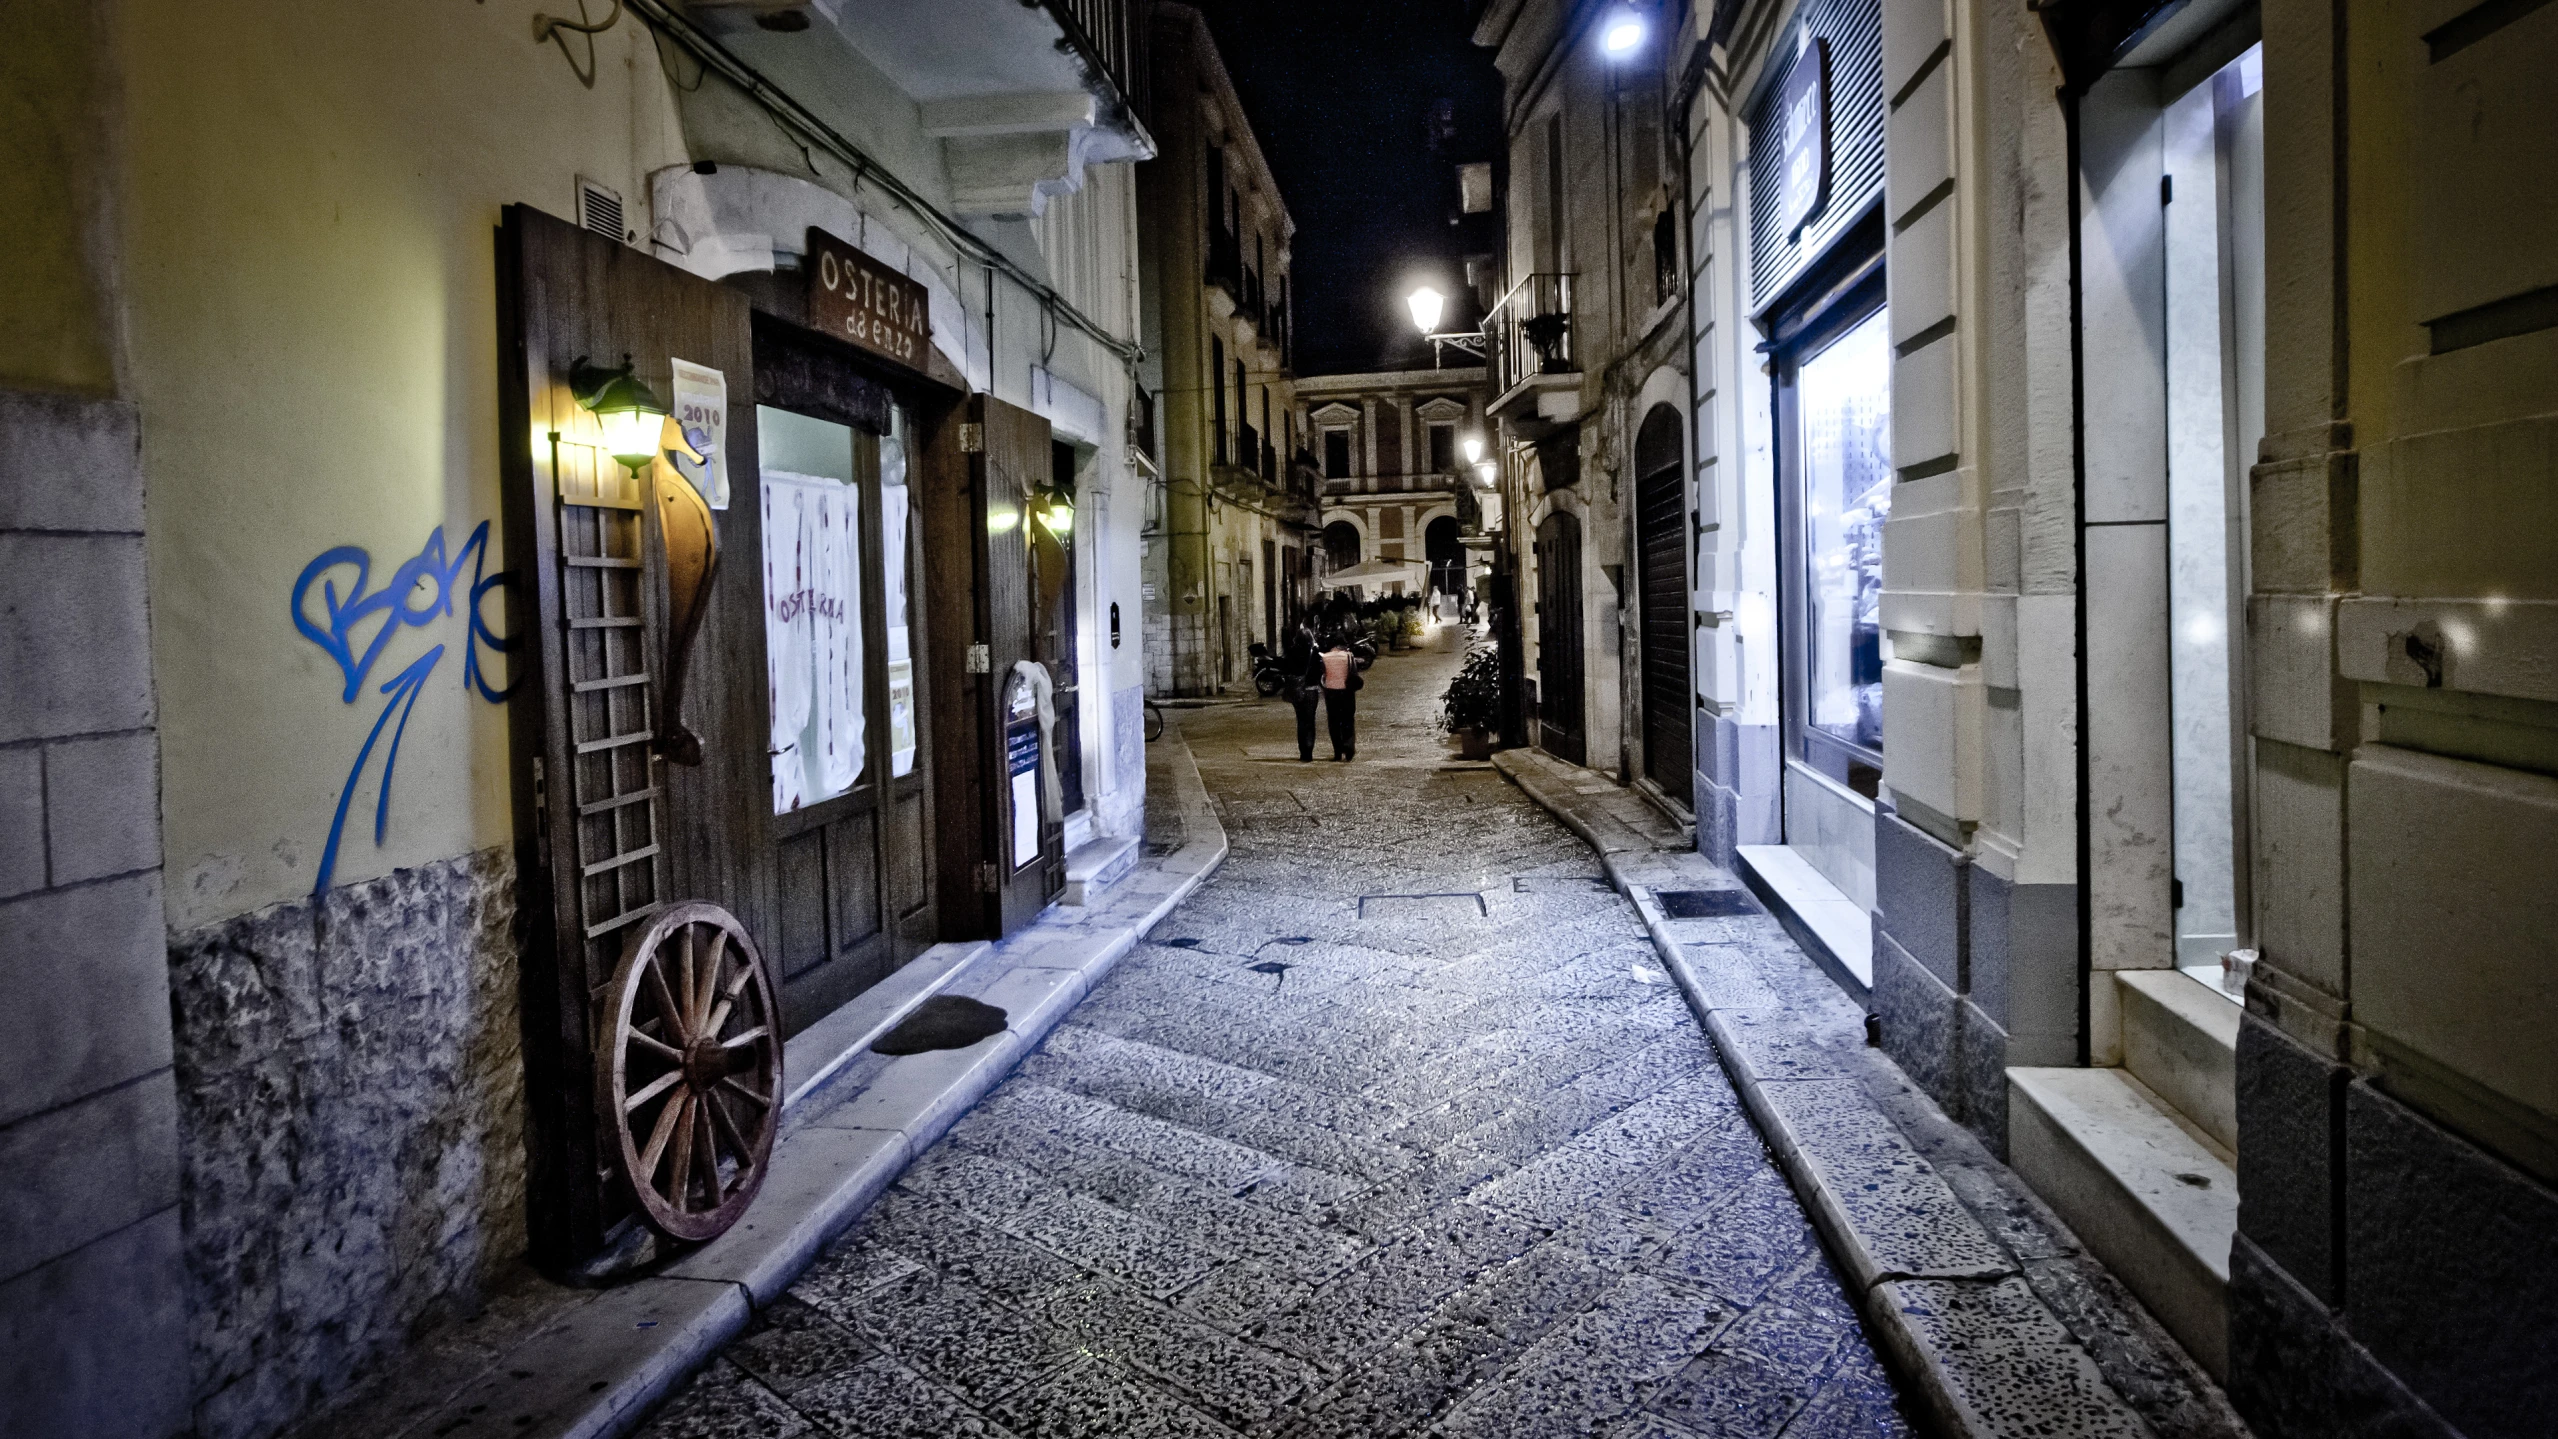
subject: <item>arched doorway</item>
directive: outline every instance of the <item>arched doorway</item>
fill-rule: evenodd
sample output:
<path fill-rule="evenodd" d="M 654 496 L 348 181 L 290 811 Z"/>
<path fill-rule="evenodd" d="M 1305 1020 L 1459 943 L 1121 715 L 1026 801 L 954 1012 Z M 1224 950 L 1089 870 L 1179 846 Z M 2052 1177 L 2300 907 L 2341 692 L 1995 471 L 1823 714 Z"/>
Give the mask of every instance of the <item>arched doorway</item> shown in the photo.
<path fill-rule="evenodd" d="M 1362 556 L 1362 536 L 1357 526 L 1346 520 L 1336 520 L 1326 526 L 1323 532 L 1323 541 L 1330 569 L 1336 571 L 1347 569 L 1360 563 Z"/>
<path fill-rule="evenodd" d="M 1454 595 L 1461 594 L 1466 586 L 1466 566 L 1458 521 L 1452 516 L 1442 516 L 1427 523 L 1424 536 L 1425 557 L 1429 566 L 1430 584 L 1434 589 Z"/>
<path fill-rule="evenodd" d="M 1576 765 L 1585 762 L 1582 631 L 1581 537 L 1578 517 L 1567 511 L 1555 511 L 1540 525 L 1536 542 L 1539 648 L 1539 747 Z"/>
<path fill-rule="evenodd" d="M 1653 406 L 1638 431 L 1636 447 L 1642 717 L 1644 773 L 1670 797 L 1693 803 L 1693 709 L 1687 563 L 1687 530 L 1680 421 L 1676 408 L 1666 403 Z"/>

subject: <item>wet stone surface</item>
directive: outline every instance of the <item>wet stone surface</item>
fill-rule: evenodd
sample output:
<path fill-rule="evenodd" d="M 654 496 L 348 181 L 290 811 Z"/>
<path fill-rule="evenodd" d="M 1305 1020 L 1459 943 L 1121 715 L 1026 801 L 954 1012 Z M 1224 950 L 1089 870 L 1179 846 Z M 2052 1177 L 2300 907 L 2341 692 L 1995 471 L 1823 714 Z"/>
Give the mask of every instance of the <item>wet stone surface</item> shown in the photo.
<path fill-rule="evenodd" d="M 1230 832 L 1229 861 L 817 1265 L 650 1422 L 649 1439 L 763 1435 L 1299 1436 L 1906 1436 L 1909 1424 L 1826 1258 L 1628 905 L 1610 890 L 1589 850 L 1492 770 L 1456 764 L 1432 720 L 1456 655 L 1446 643 L 1380 660 L 1363 695 L 1358 761 L 1297 763 L 1284 704 L 1181 711 L 1179 722 Z"/>

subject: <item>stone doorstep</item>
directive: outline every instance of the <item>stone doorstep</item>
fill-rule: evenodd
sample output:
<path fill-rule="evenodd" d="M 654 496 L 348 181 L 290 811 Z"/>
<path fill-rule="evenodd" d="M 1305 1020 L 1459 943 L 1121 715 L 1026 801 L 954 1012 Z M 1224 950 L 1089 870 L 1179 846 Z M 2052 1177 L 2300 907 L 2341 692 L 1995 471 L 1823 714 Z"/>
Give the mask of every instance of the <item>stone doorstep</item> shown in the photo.
<path fill-rule="evenodd" d="M 2123 1038 L 2123 1067 L 2224 1149 L 2236 1149 L 2236 1048 L 2242 1007 L 2225 994 L 2182 970 L 2116 970 Z"/>
<path fill-rule="evenodd" d="M 2215 1380 L 2226 1383 L 2228 1340 L 2226 1293 L 2239 1201 L 2233 1156 L 2128 1072 L 2115 1068 L 2009 1068 L 2011 1162 L 2097 1258 L 2122 1280 Z"/>
<path fill-rule="evenodd" d="M 1637 907 L 1656 950 L 1715 1046 L 1721 1063 L 1851 1286 L 1888 1359 L 1945 1434 L 1965 1436 L 2088 1435 L 2144 1439 L 2153 1432 L 2104 1377 L 2093 1358 L 2040 1299 L 1947 1184 L 1849 1078 L 1786 1076 L 1786 1064 L 1811 1045 L 1757 975 L 1700 974 L 1650 893 L 1656 887 L 1711 887 L 1722 872 L 1694 852 L 1668 853 L 1648 844 L 1604 844 L 1576 811 L 1585 806 L 1559 763 L 1506 750 L 1494 760 L 1520 787 L 1596 849 L 1611 883 Z"/>
<path fill-rule="evenodd" d="M 962 992 L 1008 1009 L 1007 1031 L 966 1049 L 897 1057 L 841 1098 L 806 1084 L 793 1093 L 814 1096 L 778 1141 L 763 1190 L 745 1217 L 721 1238 L 649 1277 L 597 1292 L 545 1286 L 530 1318 L 474 1350 L 464 1366 L 430 1365 L 435 1377 L 394 1375 L 374 1392 L 296 1431 L 298 1439 L 474 1439 L 617 1439 L 634 1431 L 653 1407 L 745 1328 L 756 1310 L 771 1303 L 919 1156 L 1014 1068 L 1112 967 L 1222 863 L 1228 847 L 1186 747 L 1171 756 L 1189 842 L 1170 854 L 1142 862 L 1099 908 L 1056 909 L 1002 944 L 940 945 L 898 973 L 932 963 L 900 996 L 842 1027 L 867 1044 L 896 1020 L 876 1023 L 878 1012 L 905 1013 L 935 992 Z M 838 1054 L 836 1072 L 855 1056 Z"/>
<path fill-rule="evenodd" d="M 1085 907 L 1096 902 L 1115 884 L 1133 870 L 1142 847 L 1137 836 L 1098 836 L 1066 855 L 1066 883 L 1059 902 L 1074 907 Z"/>

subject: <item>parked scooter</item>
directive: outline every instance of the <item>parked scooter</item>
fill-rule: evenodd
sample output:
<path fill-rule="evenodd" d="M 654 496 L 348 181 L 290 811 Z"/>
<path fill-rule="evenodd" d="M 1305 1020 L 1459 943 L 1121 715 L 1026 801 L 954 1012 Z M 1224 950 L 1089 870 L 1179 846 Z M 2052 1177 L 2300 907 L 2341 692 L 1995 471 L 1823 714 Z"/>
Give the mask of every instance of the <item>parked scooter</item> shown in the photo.
<path fill-rule="evenodd" d="M 1265 698 L 1279 695 L 1286 686 L 1283 666 L 1279 658 L 1271 653 L 1265 643 L 1255 641 L 1248 646 L 1251 674 L 1258 694 Z"/>

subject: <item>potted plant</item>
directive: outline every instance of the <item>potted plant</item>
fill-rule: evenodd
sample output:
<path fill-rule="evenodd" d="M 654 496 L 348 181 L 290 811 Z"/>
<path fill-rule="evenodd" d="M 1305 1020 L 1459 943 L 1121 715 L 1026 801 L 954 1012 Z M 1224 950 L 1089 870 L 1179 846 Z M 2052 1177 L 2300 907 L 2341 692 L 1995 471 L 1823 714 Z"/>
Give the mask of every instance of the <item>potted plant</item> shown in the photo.
<path fill-rule="evenodd" d="M 1500 724 L 1501 688 L 1498 653 L 1493 647 L 1486 645 L 1471 649 L 1443 695 L 1442 727 L 1459 737 L 1464 759 L 1488 759 L 1492 746 L 1492 734 Z"/>

